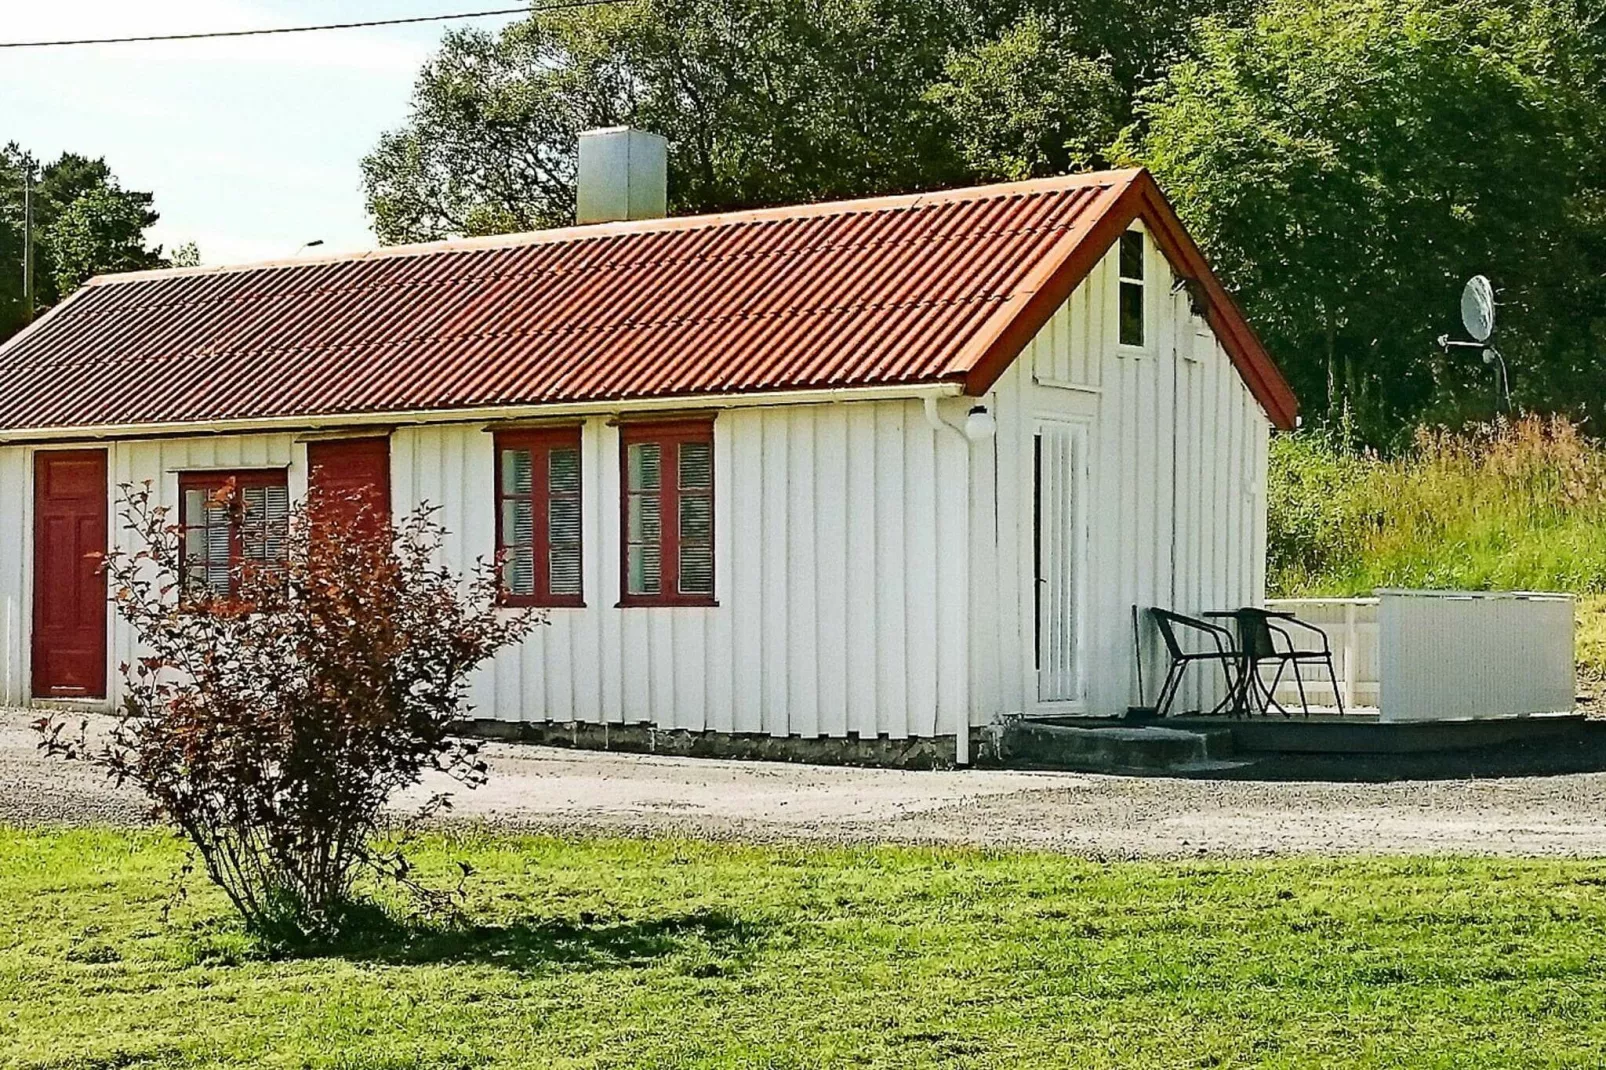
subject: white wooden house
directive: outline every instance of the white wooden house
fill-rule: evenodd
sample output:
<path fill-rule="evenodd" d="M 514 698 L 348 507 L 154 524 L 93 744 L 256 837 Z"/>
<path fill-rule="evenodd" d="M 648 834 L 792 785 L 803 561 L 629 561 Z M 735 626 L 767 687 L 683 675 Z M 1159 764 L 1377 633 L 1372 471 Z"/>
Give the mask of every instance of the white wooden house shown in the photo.
<path fill-rule="evenodd" d="M 511 722 L 634 725 L 738 736 L 945 741 L 966 759 L 971 730 L 1015 715 L 1118 714 L 1139 701 L 1132 607 L 1158 604 L 1187 611 L 1257 602 L 1262 596 L 1267 432 L 1295 421 L 1295 398 L 1145 171 L 1123 171 L 916 195 L 699 217 L 601 222 L 561 230 L 243 267 L 168 270 L 95 279 L 0 351 L 0 700 L 114 702 L 132 637 L 108 615 L 103 584 L 85 557 L 114 540 L 117 485 L 148 480 L 194 530 L 185 566 L 217 575 L 262 544 L 250 534 L 316 479 L 378 487 L 400 511 L 425 501 L 441 506 L 454 564 L 505 553 L 508 602 L 546 607 L 551 622 L 484 672 L 474 688 L 478 716 Z M 656 199 L 604 189 L 581 196 L 584 213 L 630 217 Z M 248 516 L 211 516 L 204 491 L 232 476 L 248 489 Z M 612 131 L 594 144 L 648 150 L 648 185 L 663 171 L 650 138 Z M 596 154 L 582 181 L 641 187 L 639 159 L 614 176 Z"/>

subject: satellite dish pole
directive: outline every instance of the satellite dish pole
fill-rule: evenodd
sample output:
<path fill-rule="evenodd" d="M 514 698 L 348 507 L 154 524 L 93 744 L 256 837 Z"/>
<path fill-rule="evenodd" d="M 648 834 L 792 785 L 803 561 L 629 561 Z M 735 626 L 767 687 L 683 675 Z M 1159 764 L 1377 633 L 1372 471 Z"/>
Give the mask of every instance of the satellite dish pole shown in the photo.
<path fill-rule="evenodd" d="M 1475 275 L 1465 284 L 1461 300 L 1461 316 L 1464 327 L 1472 341 L 1452 340 L 1448 334 L 1439 336 L 1438 344 L 1447 351 L 1453 348 L 1473 348 L 1481 351 L 1483 362 L 1496 370 L 1496 410 L 1509 413 L 1511 408 L 1507 365 L 1498 350 L 1488 344 L 1495 326 L 1495 308 L 1494 289 L 1486 276 Z"/>

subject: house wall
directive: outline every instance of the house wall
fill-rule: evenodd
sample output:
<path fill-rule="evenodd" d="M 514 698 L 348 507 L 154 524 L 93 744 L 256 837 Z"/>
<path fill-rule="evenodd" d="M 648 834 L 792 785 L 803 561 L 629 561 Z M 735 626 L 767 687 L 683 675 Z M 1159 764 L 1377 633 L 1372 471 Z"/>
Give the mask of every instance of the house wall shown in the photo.
<path fill-rule="evenodd" d="M 107 443 L 112 545 L 122 544 L 120 486 L 150 482 L 154 504 L 168 507 L 176 518 L 178 501 L 178 474 L 182 471 L 287 467 L 291 496 L 304 495 L 306 486 L 306 447 L 291 434 L 264 435 L 213 435 Z M 0 563 L 0 696 L 7 705 L 24 705 L 30 701 L 30 627 L 32 608 L 33 513 L 33 454 L 51 448 L 14 445 L 0 448 Z M 133 634 L 120 622 L 113 623 L 109 654 L 108 684 L 112 702 L 117 699 L 121 676 L 118 667 L 134 655 Z M 71 448 L 90 448 L 101 443 L 86 443 Z"/>
<path fill-rule="evenodd" d="M 1000 425 L 995 444 L 998 542 L 995 555 L 975 565 L 975 701 L 979 708 L 1031 715 L 1113 715 L 1154 700 L 1166 663 L 1147 620 L 1141 621 L 1143 692 L 1134 651 L 1133 607 L 1162 606 L 1190 614 L 1258 603 L 1265 597 L 1265 477 L 1269 422 L 1204 319 L 1193 315 L 1186 292 L 1171 293 L 1172 276 L 1163 255 L 1148 242 L 1146 346 L 1125 348 L 1116 341 L 1117 265 L 1114 251 L 1092 272 L 996 386 L 991 401 Z M 1042 420 L 1065 421 L 1081 429 L 1085 555 L 1079 563 L 1082 696 L 1066 703 L 1038 701 L 1034 580 L 1033 439 Z M 1220 697 L 1220 680 L 1196 668 L 1175 709 L 1208 708 Z"/>
<path fill-rule="evenodd" d="M 0 447 L 0 699 L 8 706 L 25 705 L 28 699 L 28 665 L 27 652 L 31 623 L 30 579 L 27 566 L 32 560 L 32 474 L 31 451 L 22 447 Z"/>
<path fill-rule="evenodd" d="M 787 735 L 931 736 L 952 734 L 968 714 L 965 604 L 968 459 L 959 437 L 935 433 L 915 401 L 739 408 L 716 417 L 716 608 L 615 608 L 620 589 L 618 430 L 604 418 L 586 420 L 583 433 L 584 609 L 551 610 L 548 623 L 477 679 L 471 698 L 483 714 L 506 720 L 571 720 L 653 724 L 665 728 Z M 440 426 L 400 429 L 392 439 L 393 496 L 398 508 L 423 501 L 436 505 L 451 536 L 448 555 L 459 566 L 494 553 L 492 437 L 480 427 Z"/>
<path fill-rule="evenodd" d="M 953 734 L 969 716 L 966 602 L 970 456 L 960 436 L 932 429 L 918 401 L 756 407 L 724 411 L 716 417 L 716 608 L 616 608 L 620 587 L 618 429 L 602 417 L 583 422 L 584 609 L 550 609 L 546 624 L 476 677 L 470 696 L 480 715 L 507 720 L 603 721 L 722 732 L 905 738 Z M 495 555 L 493 437 L 484 423 L 405 427 L 391 435 L 392 497 L 398 511 L 427 502 L 448 530 L 444 558 L 459 570 Z M 158 505 L 177 506 L 180 471 L 287 466 L 292 497 L 306 491 L 306 445 L 291 434 L 161 439 L 110 444 L 112 486 L 151 481 Z M 0 447 L 0 504 L 17 524 L 0 545 L 0 686 L 10 704 L 29 701 L 28 634 L 32 448 Z M 111 646 L 113 700 L 120 680 L 115 668 L 134 653 L 129 629 L 117 621 Z M 962 420 L 966 404 L 948 402 L 946 416 Z"/>

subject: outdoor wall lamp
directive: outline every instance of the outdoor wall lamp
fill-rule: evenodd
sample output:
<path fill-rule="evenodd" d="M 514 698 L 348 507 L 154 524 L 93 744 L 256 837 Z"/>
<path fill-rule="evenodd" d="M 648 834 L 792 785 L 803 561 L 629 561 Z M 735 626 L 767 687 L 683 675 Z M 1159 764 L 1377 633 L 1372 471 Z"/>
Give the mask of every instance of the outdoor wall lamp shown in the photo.
<path fill-rule="evenodd" d="M 976 405 L 970 409 L 964 424 L 964 434 L 970 441 L 977 442 L 992 438 L 997 430 L 995 418 L 984 405 Z"/>

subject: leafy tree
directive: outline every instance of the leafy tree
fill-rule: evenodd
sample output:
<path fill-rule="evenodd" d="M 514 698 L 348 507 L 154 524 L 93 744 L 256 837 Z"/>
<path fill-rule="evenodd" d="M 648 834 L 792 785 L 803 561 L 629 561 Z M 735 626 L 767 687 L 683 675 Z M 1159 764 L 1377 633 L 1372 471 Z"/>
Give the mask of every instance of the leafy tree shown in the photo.
<path fill-rule="evenodd" d="M 1133 90 L 1152 80 L 1181 48 L 1193 15 L 1240 5 L 1245 0 L 1119 0 L 1101 5 L 1078 0 L 643 0 L 599 9 L 539 13 L 495 36 L 473 31 L 450 34 L 418 80 L 410 123 L 385 137 L 363 164 L 369 207 L 381 240 L 399 241 L 539 228 L 572 221 L 575 139 L 583 128 L 628 123 L 659 131 L 671 140 L 670 202 L 672 212 L 709 211 L 942 187 L 993 177 L 1051 174 L 1103 160 L 1100 150 L 1129 115 Z"/>
<path fill-rule="evenodd" d="M 671 138 L 671 198 L 676 211 L 692 211 L 856 195 L 958 173 L 957 162 L 936 128 L 936 114 L 919 99 L 929 72 L 939 68 L 946 51 L 947 0 L 863 0 L 811 6 L 787 0 L 657 0 L 590 11 L 539 14 L 496 37 L 473 31 L 452 34 L 419 79 L 411 124 L 384 137 L 363 168 L 379 237 L 390 241 L 543 227 L 572 222 L 575 143 L 581 129 L 630 122 Z"/>
<path fill-rule="evenodd" d="M 187 242 L 176 247 L 168 258 L 170 266 L 176 268 L 193 268 L 201 265 L 201 255 L 198 245 L 193 242 Z"/>
<path fill-rule="evenodd" d="M 0 148 L 0 341 L 16 331 L 26 322 L 23 287 L 24 180 L 33 175 L 36 309 L 47 309 L 96 274 L 167 266 L 160 248 L 146 245 L 145 232 L 157 222 L 150 193 L 124 190 L 104 160 L 68 153 L 43 168 L 15 143 Z"/>
<path fill-rule="evenodd" d="M 1123 120 L 1130 115 L 1132 93 L 1161 79 L 1175 61 L 1190 54 L 1195 22 L 1204 16 L 1214 16 L 1229 24 L 1239 24 L 1249 18 L 1259 0 L 994 0 L 970 5 L 978 30 L 970 44 L 977 46 L 1019 34 L 1022 27 L 1035 23 L 1042 28 L 1040 47 L 1064 51 L 1103 63 L 1125 95 L 1120 111 Z"/>
<path fill-rule="evenodd" d="M 1416 418 L 1453 420 L 1487 413 L 1493 403 L 1489 372 L 1466 350 L 1443 354 L 1434 339 L 1458 331 L 1459 288 L 1471 273 L 1488 273 L 1500 289 L 1504 322 L 1498 343 L 1513 363 L 1517 397 L 1534 405 L 1599 406 L 1606 382 L 1598 361 L 1603 268 L 1601 44 L 1571 5 L 1547 0 L 1271 0 L 1247 26 L 1208 17 L 1197 32 L 1197 56 L 1179 63 L 1137 106 L 1142 125 L 1129 132 L 1117 155 L 1152 168 L 1314 410 L 1378 443 Z"/>
<path fill-rule="evenodd" d="M 164 262 L 142 243 L 145 229 L 154 222 L 155 214 L 140 207 L 135 199 L 115 189 L 97 185 L 59 208 L 41 234 L 42 260 L 50 267 L 55 296 L 70 294 L 91 277 L 100 273 L 137 270 Z"/>

